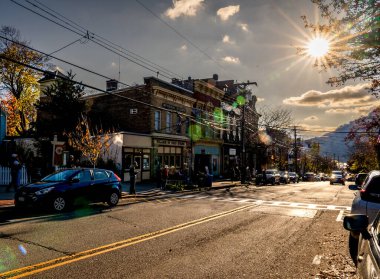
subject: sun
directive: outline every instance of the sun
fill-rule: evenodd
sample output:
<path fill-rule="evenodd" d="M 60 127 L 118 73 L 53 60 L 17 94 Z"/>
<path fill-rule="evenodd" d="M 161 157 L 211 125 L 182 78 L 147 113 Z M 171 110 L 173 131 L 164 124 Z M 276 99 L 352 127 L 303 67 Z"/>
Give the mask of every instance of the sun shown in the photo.
<path fill-rule="evenodd" d="M 326 38 L 318 37 L 309 41 L 309 42 L 307 45 L 307 53 L 311 56 L 316 58 L 320 58 L 324 56 L 328 53 L 330 45 L 329 41 Z"/>

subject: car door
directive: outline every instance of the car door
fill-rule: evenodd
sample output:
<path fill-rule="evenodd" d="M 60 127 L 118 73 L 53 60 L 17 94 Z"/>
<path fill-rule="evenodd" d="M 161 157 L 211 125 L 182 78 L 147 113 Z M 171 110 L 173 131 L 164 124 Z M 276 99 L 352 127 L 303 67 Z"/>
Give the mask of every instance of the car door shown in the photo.
<path fill-rule="evenodd" d="M 80 171 L 70 180 L 72 181 L 69 187 L 71 188 L 70 192 L 71 198 L 75 203 L 85 204 L 86 202 L 87 204 L 90 199 L 90 194 L 89 189 L 92 182 L 92 176 L 90 170 L 85 169 Z"/>
<path fill-rule="evenodd" d="M 380 209 L 380 176 L 376 176 L 371 179 L 371 180 L 365 189 L 365 199 L 367 202 L 367 213 L 366 213 L 370 220 L 373 220 L 379 211 Z"/>
<path fill-rule="evenodd" d="M 379 278 L 380 274 L 379 266 L 380 262 L 380 248 L 379 244 L 380 238 L 380 224 L 379 219 L 380 215 L 378 215 L 370 229 L 370 234 L 373 236 L 368 240 L 364 240 L 361 235 L 360 239 L 358 255 L 358 272 L 362 278 L 368 278 L 372 279 Z"/>
<path fill-rule="evenodd" d="M 109 182 L 110 178 L 108 172 L 105 170 L 98 169 L 94 169 L 93 172 L 94 179 L 92 184 L 91 186 L 92 200 L 95 201 L 102 201 L 106 199 L 110 189 L 110 184 Z"/>

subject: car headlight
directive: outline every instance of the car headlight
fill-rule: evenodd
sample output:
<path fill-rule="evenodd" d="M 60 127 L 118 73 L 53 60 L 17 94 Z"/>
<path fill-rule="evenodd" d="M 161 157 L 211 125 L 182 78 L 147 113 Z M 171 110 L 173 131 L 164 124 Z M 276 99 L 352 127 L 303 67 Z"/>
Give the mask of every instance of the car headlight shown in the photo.
<path fill-rule="evenodd" d="M 47 187 L 49 188 L 45 188 L 35 192 L 36 195 L 44 195 L 48 193 L 54 189 L 56 187 Z"/>

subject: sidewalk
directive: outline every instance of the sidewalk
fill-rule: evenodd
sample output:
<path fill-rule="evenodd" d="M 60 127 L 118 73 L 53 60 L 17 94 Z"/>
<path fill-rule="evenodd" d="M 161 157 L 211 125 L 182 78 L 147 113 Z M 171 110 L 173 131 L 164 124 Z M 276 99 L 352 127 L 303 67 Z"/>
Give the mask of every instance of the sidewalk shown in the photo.
<path fill-rule="evenodd" d="M 129 195 L 129 183 L 124 183 L 123 181 L 122 186 L 122 198 L 139 197 L 145 197 L 149 196 L 162 195 L 169 192 L 160 189 L 156 187 L 156 183 L 152 182 L 136 183 L 136 195 Z M 14 192 L 13 188 L 10 192 L 6 192 L 6 186 L 0 184 L 0 208 L 5 207 L 9 207 L 14 206 Z M 221 180 L 213 182 L 211 188 L 202 188 L 198 190 L 211 190 L 227 188 L 238 186 L 241 186 L 240 181 Z M 192 191 L 190 190 L 184 190 L 187 191 Z"/>

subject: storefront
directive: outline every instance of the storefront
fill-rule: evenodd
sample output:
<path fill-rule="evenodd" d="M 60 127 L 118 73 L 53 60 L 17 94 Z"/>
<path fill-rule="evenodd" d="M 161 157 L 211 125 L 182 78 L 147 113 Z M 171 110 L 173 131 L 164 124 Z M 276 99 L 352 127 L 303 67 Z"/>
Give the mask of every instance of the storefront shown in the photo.
<path fill-rule="evenodd" d="M 183 137 L 181 140 L 164 138 L 153 138 L 153 148 L 155 164 L 156 168 L 158 167 L 163 167 L 167 165 L 171 171 L 177 171 L 181 169 L 188 160 L 187 152 L 189 141 L 187 138 Z"/>
<path fill-rule="evenodd" d="M 239 145 L 235 144 L 224 144 L 223 147 L 223 170 L 222 172 L 224 177 L 230 177 L 232 168 L 236 166 L 240 167 L 240 155 L 241 149 Z"/>
<path fill-rule="evenodd" d="M 124 181 L 130 181 L 129 169 L 132 164 L 136 162 L 138 166 L 136 169 L 138 173 L 136 177 L 136 181 L 138 182 L 151 179 L 151 170 L 152 172 L 151 163 L 152 148 L 151 143 L 151 137 L 147 136 L 138 135 L 130 134 L 123 134 L 122 160 L 123 178 Z"/>
<path fill-rule="evenodd" d="M 204 143 L 196 143 L 194 146 L 194 170 L 197 174 L 197 172 L 205 172 L 205 167 L 207 166 L 209 171 L 214 177 L 218 177 L 220 174 L 220 167 L 221 163 L 220 152 L 220 144 Z"/>

